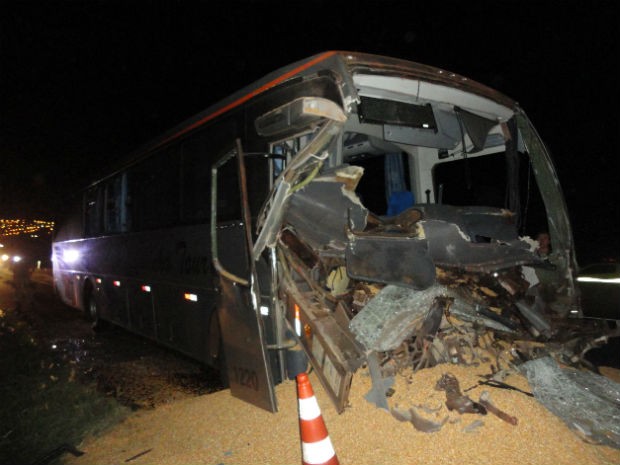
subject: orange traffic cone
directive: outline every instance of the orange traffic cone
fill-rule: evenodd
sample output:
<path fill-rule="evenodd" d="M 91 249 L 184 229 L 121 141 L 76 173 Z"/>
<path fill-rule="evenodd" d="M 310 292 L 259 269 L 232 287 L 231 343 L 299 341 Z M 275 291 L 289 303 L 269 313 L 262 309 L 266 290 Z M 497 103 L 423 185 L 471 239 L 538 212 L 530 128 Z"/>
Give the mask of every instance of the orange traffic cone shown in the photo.
<path fill-rule="evenodd" d="M 301 373 L 296 376 L 297 382 L 298 398 L 300 425 L 300 430 L 302 449 L 302 465 L 340 465 L 331 442 L 309 379 L 307 373 Z"/>

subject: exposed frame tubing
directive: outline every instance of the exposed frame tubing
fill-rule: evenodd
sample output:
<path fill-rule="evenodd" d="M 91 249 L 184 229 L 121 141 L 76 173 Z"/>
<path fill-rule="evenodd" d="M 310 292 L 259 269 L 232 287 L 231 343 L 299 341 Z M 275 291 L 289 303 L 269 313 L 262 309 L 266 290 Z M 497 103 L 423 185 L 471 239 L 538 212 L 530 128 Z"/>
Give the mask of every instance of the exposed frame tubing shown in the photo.
<path fill-rule="evenodd" d="M 288 266 L 298 273 L 299 275 L 314 291 L 318 295 L 333 303 L 337 303 L 338 299 L 320 288 L 316 283 L 308 274 L 306 271 L 306 267 L 291 253 L 289 251 L 288 247 L 281 247 L 280 250 L 283 258 L 286 260 Z"/>
<path fill-rule="evenodd" d="M 211 251 L 213 264 L 217 272 L 224 277 L 240 285 L 249 287 L 249 281 L 229 272 L 224 268 L 219 260 L 217 237 L 217 177 L 218 169 L 236 155 L 236 150 L 233 150 L 218 160 L 212 167 L 211 206 Z"/>
<path fill-rule="evenodd" d="M 284 314 L 281 302 L 280 303 L 278 290 L 280 285 L 279 276 L 277 254 L 275 248 L 270 248 L 269 251 L 271 274 L 271 298 L 270 303 L 274 312 L 273 317 L 275 319 L 276 347 L 280 370 L 280 376 L 283 381 L 286 377 L 286 369 L 285 371 L 286 361 L 284 351 L 278 349 L 288 349 L 288 347 L 284 347 L 285 332 L 284 319 Z M 267 349 L 273 349 L 268 344 Z"/>
<path fill-rule="evenodd" d="M 242 206 L 243 218 L 245 225 L 246 240 L 249 252 L 253 250 L 253 243 L 251 233 L 251 217 L 249 209 L 249 202 L 247 188 L 247 179 L 243 151 L 240 138 L 237 138 L 235 142 L 237 154 L 239 178 L 240 184 Z M 251 264 L 252 258 L 250 252 L 248 255 L 248 266 L 251 271 L 252 268 Z"/>

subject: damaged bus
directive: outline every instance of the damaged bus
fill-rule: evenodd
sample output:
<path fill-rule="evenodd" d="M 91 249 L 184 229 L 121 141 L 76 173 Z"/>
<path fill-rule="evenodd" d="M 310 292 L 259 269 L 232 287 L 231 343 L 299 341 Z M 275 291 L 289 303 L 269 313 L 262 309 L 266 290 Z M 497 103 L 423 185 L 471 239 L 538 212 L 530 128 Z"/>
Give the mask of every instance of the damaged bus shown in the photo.
<path fill-rule="evenodd" d="M 353 374 L 363 365 L 368 367 L 381 402 L 381 379 L 405 367 L 419 369 L 441 363 L 467 363 L 483 340 L 504 340 L 520 358 L 536 357 L 541 345 L 532 342 L 561 341 L 559 356 L 576 363 L 590 342 L 602 334 L 576 323 L 581 314 L 575 276 L 576 259 L 567 209 L 549 153 L 522 109 L 509 97 L 458 74 L 403 60 L 357 53 L 326 52 L 282 68 L 190 119 L 139 150 L 107 176 L 87 187 L 72 219 L 59 228 L 53 246 L 54 282 L 61 299 L 95 319 L 109 321 L 225 371 L 233 395 L 273 412 L 278 409 L 274 386 L 300 371 L 299 353 L 308 358 L 338 411 L 344 410 Z M 552 245 L 548 255 L 537 252 L 537 233 L 548 233 Z"/>

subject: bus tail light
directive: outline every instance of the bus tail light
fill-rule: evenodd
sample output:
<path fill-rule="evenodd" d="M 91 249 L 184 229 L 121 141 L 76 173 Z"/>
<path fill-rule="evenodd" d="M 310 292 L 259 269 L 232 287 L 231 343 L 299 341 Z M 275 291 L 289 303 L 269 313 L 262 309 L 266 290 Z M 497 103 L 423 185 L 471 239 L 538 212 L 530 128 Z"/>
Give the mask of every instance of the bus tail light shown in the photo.
<path fill-rule="evenodd" d="M 189 301 L 196 302 L 198 301 L 198 297 L 196 294 L 188 293 L 184 293 L 184 298 Z"/>

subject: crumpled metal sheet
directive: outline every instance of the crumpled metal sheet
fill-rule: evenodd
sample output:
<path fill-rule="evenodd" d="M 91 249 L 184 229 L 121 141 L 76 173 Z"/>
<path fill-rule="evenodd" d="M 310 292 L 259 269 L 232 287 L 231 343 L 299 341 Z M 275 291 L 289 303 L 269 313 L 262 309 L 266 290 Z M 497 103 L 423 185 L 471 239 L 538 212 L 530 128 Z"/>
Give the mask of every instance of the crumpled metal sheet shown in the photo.
<path fill-rule="evenodd" d="M 529 382 L 535 397 L 541 403 L 550 411 L 560 418 L 583 439 L 589 442 L 603 444 L 620 449 L 620 384 L 614 382 L 607 378 L 590 372 L 583 372 L 568 368 L 561 368 L 550 356 L 525 362 L 521 367 Z"/>
<path fill-rule="evenodd" d="M 398 284 L 416 289 L 426 289 L 435 282 L 435 266 L 428 253 L 426 240 L 413 237 L 369 235 L 356 235 L 350 232 L 346 252 L 347 272 L 352 278 L 365 281 L 372 281 L 390 284 Z"/>

